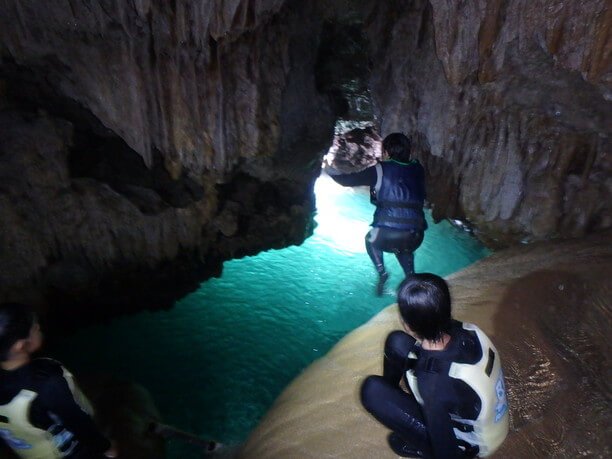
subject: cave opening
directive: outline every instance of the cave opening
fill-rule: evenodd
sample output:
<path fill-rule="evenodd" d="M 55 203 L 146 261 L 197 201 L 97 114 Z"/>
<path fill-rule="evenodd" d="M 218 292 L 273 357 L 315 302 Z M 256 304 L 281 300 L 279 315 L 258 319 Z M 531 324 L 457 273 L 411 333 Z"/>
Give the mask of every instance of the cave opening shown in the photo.
<path fill-rule="evenodd" d="M 343 18 L 337 18 L 324 22 L 322 29 L 315 67 L 316 86 L 318 91 L 328 95 L 336 117 L 335 130 L 336 136 L 352 129 L 375 125 L 376 121 L 375 112 L 368 82 L 370 74 L 371 61 L 369 57 L 369 43 L 364 31 L 363 21 L 359 16 L 347 15 Z"/>

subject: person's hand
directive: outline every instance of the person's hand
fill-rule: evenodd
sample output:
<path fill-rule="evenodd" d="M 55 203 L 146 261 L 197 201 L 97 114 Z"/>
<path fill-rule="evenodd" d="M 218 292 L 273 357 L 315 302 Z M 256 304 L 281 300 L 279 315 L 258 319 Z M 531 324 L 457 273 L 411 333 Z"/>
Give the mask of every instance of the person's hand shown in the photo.
<path fill-rule="evenodd" d="M 329 175 L 331 176 L 336 175 L 342 175 L 342 173 L 340 170 L 336 169 L 332 166 L 326 162 L 325 161 L 323 170 Z"/>
<path fill-rule="evenodd" d="M 343 173 L 332 166 L 333 162 L 334 156 L 328 153 L 323 157 L 322 166 L 324 171 L 329 175 L 339 175 Z"/>
<path fill-rule="evenodd" d="M 400 389 L 409 394 L 411 393 L 411 392 L 406 381 L 405 376 L 403 376 L 400 381 L 399 384 Z"/>

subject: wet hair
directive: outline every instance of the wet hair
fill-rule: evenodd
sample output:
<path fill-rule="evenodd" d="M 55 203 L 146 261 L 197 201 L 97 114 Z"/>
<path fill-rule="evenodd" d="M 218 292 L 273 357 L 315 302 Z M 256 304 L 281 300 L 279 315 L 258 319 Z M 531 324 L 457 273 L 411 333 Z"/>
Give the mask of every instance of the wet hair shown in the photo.
<path fill-rule="evenodd" d="M 392 133 L 385 137 L 382 144 L 383 148 L 391 158 L 401 162 L 407 162 L 410 160 L 411 148 L 411 140 L 405 135 L 401 133 Z"/>
<path fill-rule="evenodd" d="M 0 303 L 0 361 L 6 361 L 8 358 L 8 354 L 12 346 L 19 340 L 28 338 L 32 327 L 36 319 L 33 309 L 29 306 L 17 303 L 5 302 L 7 303 Z"/>
<path fill-rule="evenodd" d="M 449 290 L 446 281 L 437 275 L 426 273 L 419 273 L 407 277 L 400 285 L 398 290 L 397 299 L 401 317 L 414 333 L 421 339 L 436 341 L 440 340 L 444 334 L 449 332 L 451 321 L 451 303 Z"/>

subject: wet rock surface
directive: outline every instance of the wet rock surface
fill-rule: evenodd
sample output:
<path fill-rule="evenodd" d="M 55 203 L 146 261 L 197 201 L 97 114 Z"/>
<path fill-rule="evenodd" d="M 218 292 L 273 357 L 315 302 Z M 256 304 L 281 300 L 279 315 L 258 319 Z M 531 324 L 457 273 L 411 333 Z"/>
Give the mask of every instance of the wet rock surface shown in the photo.
<path fill-rule="evenodd" d="M 609 457 L 612 445 L 606 433 L 609 429 L 611 347 L 607 337 L 612 309 L 609 273 L 612 268 L 612 233 L 608 232 L 579 241 L 534 244 L 500 251 L 447 278 L 451 288 L 454 316 L 460 320 L 476 323 L 490 336 L 499 351 L 505 374 L 510 406 L 511 426 L 509 436 L 493 457 L 507 458 L 560 457 Z M 401 329 L 397 306 L 392 304 L 365 324 L 345 337 L 325 356 L 312 364 L 286 388 L 243 446 L 241 457 L 275 458 L 280 457 L 361 457 L 384 458 L 396 457 L 386 444 L 387 430 L 362 408 L 359 399 L 359 386 L 368 374 L 382 374 L 382 352 L 387 334 L 394 329 Z"/>

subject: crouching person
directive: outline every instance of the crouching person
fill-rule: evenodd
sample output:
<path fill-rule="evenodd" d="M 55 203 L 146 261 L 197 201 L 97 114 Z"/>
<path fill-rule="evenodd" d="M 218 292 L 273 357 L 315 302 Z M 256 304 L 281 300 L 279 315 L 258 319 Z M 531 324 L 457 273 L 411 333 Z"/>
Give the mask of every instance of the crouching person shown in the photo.
<path fill-rule="evenodd" d="M 376 419 L 392 431 L 388 438 L 389 447 L 399 456 L 443 459 L 487 456 L 493 453 L 505 439 L 509 428 L 508 406 L 499 354 L 487 336 L 476 325 L 455 321 L 451 316 L 451 302 L 448 286 L 442 278 L 432 274 L 423 273 L 408 277 L 399 287 L 397 298 L 401 318 L 405 331 L 394 331 L 387 337 L 384 353 L 383 376 L 368 376 L 361 387 L 361 399 L 364 406 Z M 411 393 L 403 390 L 406 383 Z"/>
<path fill-rule="evenodd" d="M 25 305 L 13 303 L 1 303 L 0 308 L 0 436 L 20 457 L 45 459 L 62 457 L 77 458 L 117 457 L 117 453 L 108 439 L 100 433 L 91 416 L 92 411 L 89 403 L 76 386 L 70 373 L 57 361 L 45 358 L 30 358 L 42 345 L 42 333 L 32 309 Z"/>

